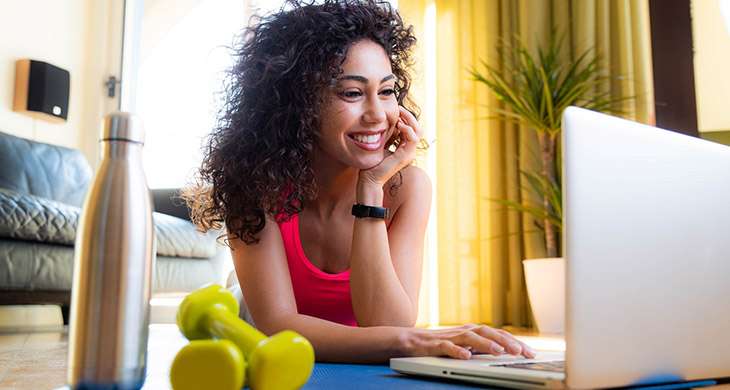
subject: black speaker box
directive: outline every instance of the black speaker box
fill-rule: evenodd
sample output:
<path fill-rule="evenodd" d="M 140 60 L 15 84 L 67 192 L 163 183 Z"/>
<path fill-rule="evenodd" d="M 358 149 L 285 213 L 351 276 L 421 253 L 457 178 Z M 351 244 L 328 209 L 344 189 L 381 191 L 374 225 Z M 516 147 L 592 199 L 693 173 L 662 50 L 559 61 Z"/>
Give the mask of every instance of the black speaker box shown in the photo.
<path fill-rule="evenodd" d="M 15 96 L 13 110 L 19 112 L 24 113 L 33 117 L 54 122 L 62 122 L 66 120 L 68 115 L 70 80 L 70 75 L 68 71 L 45 62 L 27 59 L 16 60 L 16 75 Z"/>

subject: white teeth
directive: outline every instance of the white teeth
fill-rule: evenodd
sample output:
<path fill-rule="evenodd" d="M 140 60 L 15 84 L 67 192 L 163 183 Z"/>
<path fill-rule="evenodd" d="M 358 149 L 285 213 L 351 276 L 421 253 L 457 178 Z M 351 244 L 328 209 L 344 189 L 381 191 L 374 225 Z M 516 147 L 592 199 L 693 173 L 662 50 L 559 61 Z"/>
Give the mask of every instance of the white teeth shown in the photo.
<path fill-rule="evenodd" d="M 368 135 L 353 135 L 353 138 L 357 141 L 361 143 L 372 144 L 378 143 L 380 140 L 382 133 L 378 133 L 380 134 Z"/>

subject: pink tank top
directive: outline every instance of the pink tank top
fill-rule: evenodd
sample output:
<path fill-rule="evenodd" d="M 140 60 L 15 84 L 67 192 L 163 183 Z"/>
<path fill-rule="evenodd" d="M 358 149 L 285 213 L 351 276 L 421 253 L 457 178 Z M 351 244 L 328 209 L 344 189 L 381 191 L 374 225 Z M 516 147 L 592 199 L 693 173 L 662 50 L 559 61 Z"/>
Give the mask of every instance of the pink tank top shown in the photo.
<path fill-rule="evenodd" d="M 288 221 L 278 223 L 285 249 L 294 294 L 299 314 L 307 315 L 350 326 L 358 326 L 353 311 L 350 292 L 350 270 L 335 274 L 326 273 L 315 266 L 307 258 L 302 247 L 299 230 L 298 214 L 294 214 Z"/>

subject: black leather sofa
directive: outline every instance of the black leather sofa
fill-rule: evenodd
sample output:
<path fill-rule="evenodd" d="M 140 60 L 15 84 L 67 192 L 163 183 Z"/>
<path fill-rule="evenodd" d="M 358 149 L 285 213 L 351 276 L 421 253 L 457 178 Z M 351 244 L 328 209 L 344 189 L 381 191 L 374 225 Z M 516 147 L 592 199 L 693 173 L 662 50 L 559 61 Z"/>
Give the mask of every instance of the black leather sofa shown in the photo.
<path fill-rule="evenodd" d="M 78 150 L 37 142 L 0 132 L 0 304 L 57 304 L 68 307 L 73 273 L 73 248 L 80 210 L 93 173 L 87 161 Z M 224 261 L 231 261 L 227 248 L 216 241 L 220 232 L 199 233 L 189 220 L 188 209 L 176 196 L 176 189 L 152 190 L 155 210 L 154 219 L 157 243 L 157 258 L 152 292 L 188 292 L 207 283 L 223 281 Z"/>

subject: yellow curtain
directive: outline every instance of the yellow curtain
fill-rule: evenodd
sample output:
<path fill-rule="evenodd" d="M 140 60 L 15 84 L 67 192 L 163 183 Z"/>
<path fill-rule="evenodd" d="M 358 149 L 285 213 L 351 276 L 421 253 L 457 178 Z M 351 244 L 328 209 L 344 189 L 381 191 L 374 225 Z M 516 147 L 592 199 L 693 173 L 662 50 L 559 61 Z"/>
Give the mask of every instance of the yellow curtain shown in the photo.
<path fill-rule="evenodd" d="M 504 209 L 489 198 L 508 198 L 519 202 L 527 195 L 521 188 L 519 171 L 534 166 L 537 141 L 531 130 L 486 119 L 499 104 L 484 85 L 471 80 L 468 69 L 482 70 L 481 61 L 499 68 L 504 62 L 496 50 L 499 43 L 517 36 L 532 50 L 547 40 L 552 26 L 565 35 L 566 55 L 573 56 L 591 47 L 600 55 L 602 67 L 609 71 L 613 79 L 604 86 L 615 96 L 636 96 L 622 107 L 629 117 L 645 123 L 653 123 L 653 89 L 651 73 L 649 14 L 647 0 L 399 0 L 398 7 L 406 22 L 414 25 L 419 41 L 416 56 L 414 95 L 423 110 L 422 123 L 436 127 L 426 131 L 435 135 L 435 142 L 430 152 L 436 163 L 431 172 L 435 185 L 436 253 L 427 253 L 436 264 L 425 273 L 419 324 L 432 323 L 435 317 L 440 324 L 486 323 L 495 326 L 531 326 L 531 321 L 521 262 L 526 258 L 544 257 L 545 250 L 542 236 L 528 217 Z"/>

